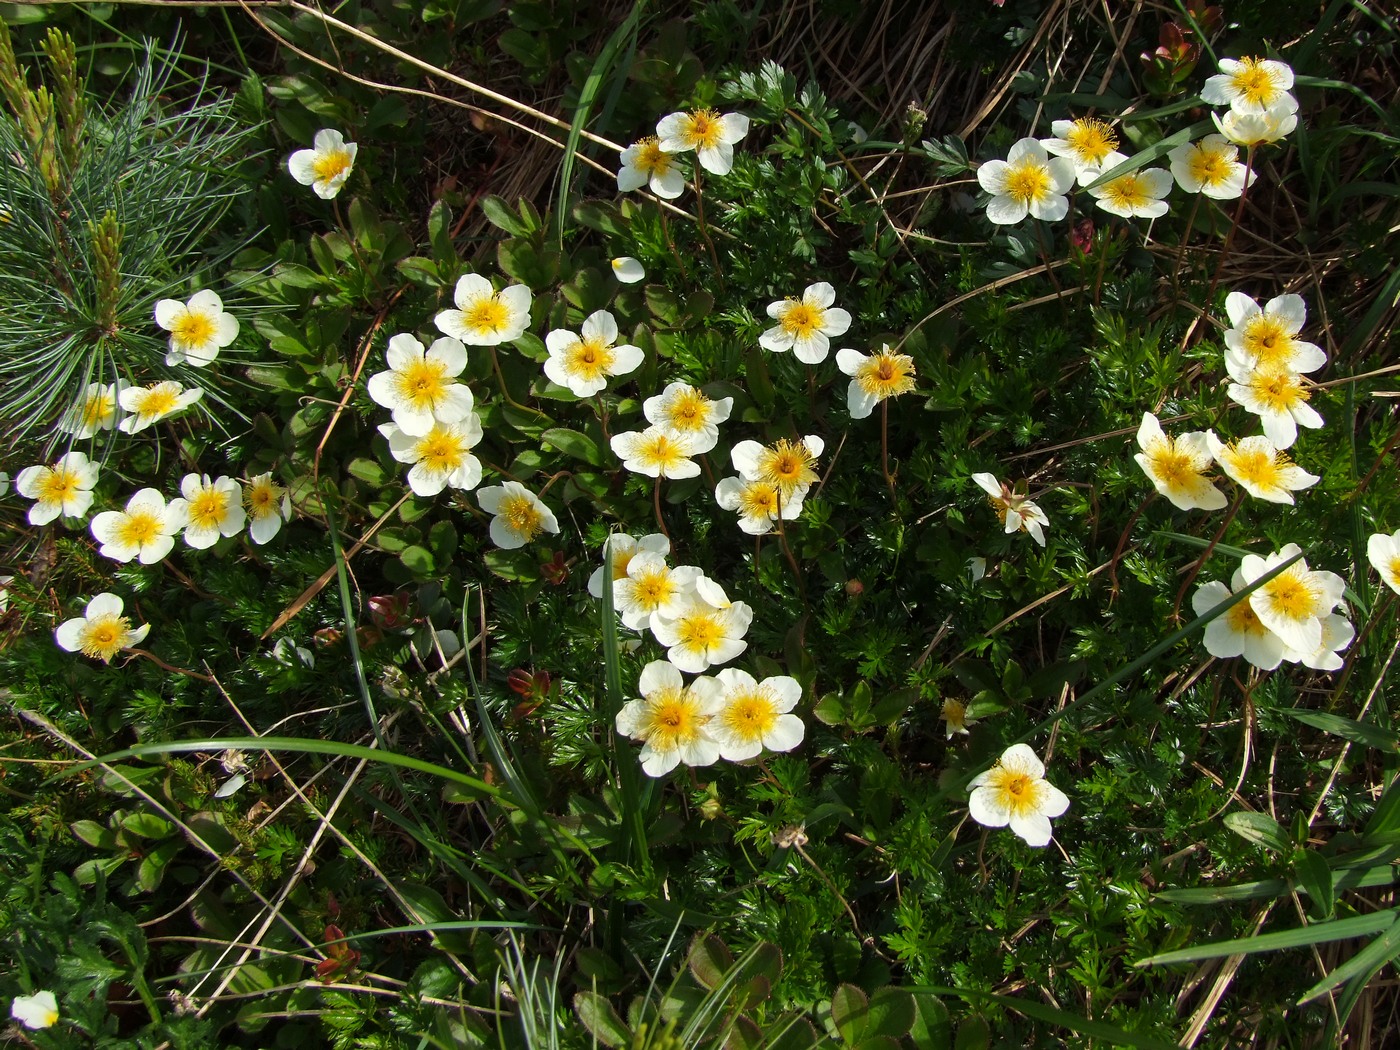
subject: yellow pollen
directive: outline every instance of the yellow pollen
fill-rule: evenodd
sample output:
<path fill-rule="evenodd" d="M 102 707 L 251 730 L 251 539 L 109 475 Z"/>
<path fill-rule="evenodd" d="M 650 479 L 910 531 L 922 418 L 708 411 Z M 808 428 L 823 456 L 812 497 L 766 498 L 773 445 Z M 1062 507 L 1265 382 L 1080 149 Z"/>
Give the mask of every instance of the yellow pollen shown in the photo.
<path fill-rule="evenodd" d="M 745 486 L 739 497 L 741 510 L 744 517 L 776 519 L 779 512 L 779 493 L 776 486 L 762 482 L 756 482 Z"/>
<path fill-rule="evenodd" d="M 684 689 L 666 689 L 650 698 L 645 718 L 639 729 L 641 738 L 651 744 L 652 749 L 665 752 L 673 751 L 695 739 L 701 727 L 709 721 L 709 717 L 700 715 Z"/>
<path fill-rule="evenodd" d="M 1106 123 L 1092 118 L 1075 120 L 1066 136 L 1065 140 L 1077 157 L 1084 161 L 1098 164 L 1119 145 L 1119 141 L 1116 135 Z"/>
<path fill-rule="evenodd" d="M 645 573 L 634 582 L 634 591 L 639 604 L 648 611 L 653 611 L 667 602 L 674 592 L 675 587 L 668 570 L 662 568 L 651 572 Z"/>
<path fill-rule="evenodd" d="M 1287 462 L 1285 457 L 1272 455 L 1264 450 L 1241 451 L 1233 449 L 1227 453 L 1236 474 L 1245 481 L 1261 487 L 1278 487 L 1281 469 Z"/>
<path fill-rule="evenodd" d="M 716 111 L 707 109 L 691 111 L 688 117 L 688 126 L 683 133 L 684 141 L 698 149 L 712 149 L 720 144 L 723 125 Z"/>
<path fill-rule="evenodd" d="M 754 691 L 741 694 L 731 699 L 721 717 L 723 724 L 734 735 L 744 740 L 761 740 L 777 723 L 779 716 L 773 697 L 761 686 Z"/>
<path fill-rule="evenodd" d="M 1206 148 L 1198 148 L 1191 152 L 1188 165 L 1191 176 L 1201 184 L 1214 187 L 1228 181 L 1233 169 L 1233 162 L 1223 151 Z"/>
<path fill-rule="evenodd" d="M 334 149 L 326 153 L 316 155 L 312 161 L 312 169 L 316 181 L 331 182 L 349 170 L 352 164 L 352 160 L 348 151 L 343 149 Z"/>
<path fill-rule="evenodd" d="M 780 320 L 780 328 L 797 338 L 808 338 L 822 326 L 825 310 L 799 301 L 789 299 L 790 305 Z"/>
<path fill-rule="evenodd" d="M 446 365 L 441 361 L 425 358 L 413 362 L 397 376 L 397 385 L 400 398 L 419 408 L 431 408 L 452 384 L 452 380 L 446 376 Z"/>
<path fill-rule="evenodd" d="M 1398 555 L 1389 562 L 1388 570 L 1390 580 L 1400 582 L 1400 555 Z"/>
<path fill-rule="evenodd" d="M 522 495 L 509 495 L 502 501 L 499 512 L 513 531 L 524 536 L 527 541 L 534 538 L 542 529 L 543 525 L 541 517 L 532 500 Z"/>
<path fill-rule="evenodd" d="M 228 506 L 228 493 L 215 488 L 202 488 L 195 497 L 189 501 L 189 515 L 190 523 L 204 529 L 217 528 L 227 514 Z"/>
<path fill-rule="evenodd" d="M 177 385 L 171 382 L 162 382 L 147 390 L 141 392 L 135 402 L 135 412 L 140 415 L 159 417 L 172 411 L 178 406 L 179 392 Z"/>
<path fill-rule="evenodd" d="M 1253 316 L 1247 321 L 1241 334 L 1245 349 L 1255 357 L 1258 367 L 1271 371 L 1282 370 L 1296 341 L 1286 332 L 1281 319 L 1262 313 Z"/>
<path fill-rule="evenodd" d="M 860 367 L 856 381 L 867 394 L 882 399 L 907 392 L 914 388 L 912 359 L 906 355 L 883 353 L 871 358 Z"/>
<path fill-rule="evenodd" d="M 1028 205 L 1049 196 L 1051 185 L 1047 166 L 1032 158 L 1022 162 L 1019 166 L 1008 168 L 1004 178 L 1004 194 L 1016 202 Z"/>
<path fill-rule="evenodd" d="M 80 632 L 79 641 L 80 650 L 84 655 L 108 661 L 122 648 L 129 631 L 129 621 L 124 617 L 112 614 L 108 614 L 88 620 Z"/>
<path fill-rule="evenodd" d="M 174 341 L 178 344 L 190 347 L 202 347 L 211 341 L 215 332 L 214 320 L 206 313 L 187 310 L 174 324 L 171 330 Z"/>
<path fill-rule="evenodd" d="M 1247 600 L 1240 602 L 1234 606 L 1225 614 L 1225 618 L 1230 628 L 1236 633 L 1263 636 L 1269 632 L 1260 620 Z"/>
<path fill-rule="evenodd" d="M 1132 173 L 1114 180 L 1104 187 L 1104 196 L 1117 206 L 1130 209 L 1140 207 L 1155 200 L 1147 190 L 1142 179 L 1138 173 Z"/>
<path fill-rule="evenodd" d="M 708 417 L 706 407 L 708 400 L 698 390 L 681 391 L 672 401 L 666 412 L 667 424 L 673 429 L 686 431 L 703 429 Z"/>
<path fill-rule="evenodd" d="M 577 373 L 587 380 L 595 380 L 611 372 L 615 359 L 613 348 L 599 340 L 577 340 L 567 352 L 566 363 L 569 371 Z"/>
<path fill-rule="evenodd" d="M 1035 813 L 1039 810 L 1040 781 L 1024 772 L 1003 767 L 998 765 L 991 770 L 987 780 L 987 784 L 1000 804 L 1014 815 L 1022 816 Z"/>
<path fill-rule="evenodd" d="M 1174 442 L 1168 440 L 1147 453 L 1157 477 L 1171 489 L 1186 488 L 1199 477 L 1199 472 L 1192 456 L 1177 450 Z"/>
<path fill-rule="evenodd" d="M 128 514 L 117 530 L 117 538 L 122 546 L 143 547 L 161 535 L 161 519 L 153 512 L 142 510 L 137 510 Z"/>
<path fill-rule="evenodd" d="M 758 480 L 774 484 L 785 497 L 803 485 L 810 485 L 818 479 L 812 467 L 813 460 L 804 443 L 781 439 L 772 446 L 764 449 L 757 463 Z"/>
<path fill-rule="evenodd" d="M 1296 376 L 1287 372 L 1257 372 L 1252 379 L 1250 384 L 1257 398 L 1268 408 L 1273 411 L 1285 411 L 1298 404 L 1309 400 L 1309 395 L 1302 388 Z"/>
<path fill-rule="evenodd" d="M 723 639 L 724 635 L 722 627 L 717 617 L 711 611 L 701 610 L 685 616 L 676 623 L 681 645 L 685 648 L 693 650 L 708 650 Z"/>
<path fill-rule="evenodd" d="M 263 518 L 280 513 L 278 506 L 282 492 L 281 487 L 271 482 L 250 487 L 246 496 L 247 507 L 254 518 Z"/>
<path fill-rule="evenodd" d="M 1267 584 L 1264 589 L 1266 598 L 1274 610 L 1283 616 L 1293 620 L 1306 619 L 1315 615 L 1317 595 L 1308 581 L 1300 576 L 1295 570 L 1289 572 Z"/>
<path fill-rule="evenodd" d="M 495 333 L 508 327 L 510 310 L 507 306 L 493 295 L 479 300 L 463 313 L 466 327 L 479 333 Z"/>
<path fill-rule="evenodd" d="M 1236 70 L 1231 79 L 1232 85 L 1246 100 L 1253 104 L 1266 107 L 1274 100 L 1279 90 L 1275 85 L 1273 78 L 1262 65 L 1262 60 L 1255 58 L 1242 58 L 1240 68 Z"/>
<path fill-rule="evenodd" d="M 640 149 L 635 161 L 636 167 L 649 176 L 662 177 L 670 171 L 674 161 L 673 155 L 660 149 L 659 140 L 653 136 L 640 141 Z"/>
<path fill-rule="evenodd" d="M 74 495 L 79 489 L 79 477 L 63 467 L 45 471 L 37 484 L 38 502 L 44 504 L 61 504 Z"/>
<path fill-rule="evenodd" d="M 434 473 L 443 474 L 450 473 L 459 467 L 467 450 L 461 440 L 449 430 L 439 427 L 435 427 L 417 443 L 415 449 L 418 455 L 418 460 Z"/>
<path fill-rule="evenodd" d="M 98 394 L 88 397 L 85 401 L 81 416 L 81 420 L 83 428 L 96 428 L 115 411 L 115 395 Z"/>

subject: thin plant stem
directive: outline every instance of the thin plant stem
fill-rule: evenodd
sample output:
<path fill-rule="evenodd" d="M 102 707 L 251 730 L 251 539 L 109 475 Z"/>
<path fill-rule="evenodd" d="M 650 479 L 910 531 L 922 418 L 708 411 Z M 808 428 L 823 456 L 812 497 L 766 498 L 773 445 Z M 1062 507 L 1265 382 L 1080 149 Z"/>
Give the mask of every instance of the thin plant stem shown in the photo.
<path fill-rule="evenodd" d="M 653 502 L 656 519 L 661 533 L 669 540 L 671 538 L 663 517 L 662 513 L 660 497 L 660 485 L 661 477 L 659 472 L 654 482 L 653 493 Z"/>
<path fill-rule="evenodd" d="M 209 683 L 216 681 L 212 676 L 171 665 L 146 650 L 137 648 L 127 648 L 125 651 L 135 656 L 142 657 L 150 660 L 165 671 L 181 675 Z"/>
<path fill-rule="evenodd" d="M 1200 206 L 1203 193 L 1197 192 L 1187 218 L 1172 270 L 1173 291 L 1178 293 L 1180 282 L 1180 274 L 1184 261 L 1186 249 Z"/>
<path fill-rule="evenodd" d="M 1046 272 L 1055 290 L 1056 296 L 1061 303 L 1062 310 L 1064 310 L 1063 295 L 1063 290 L 1053 270 L 1049 245 L 1046 239 L 1043 223 L 1037 219 L 1034 223 Z"/>
<path fill-rule="evenodd" d="M 548 418 L 545 413 L 515 401 L 510 394 L 494 346 L 489 346 L 489 350 L 493 366 L 503 398 L 510 406 L 543 418 Z"/>
<path fill-rule="evenodd" d="M 778 516 L 776 522 L 780 545 L 791 568 L 800 593 L 805 604 L 806 598 L 805 580 L 798 563 L 789 545 L 786 535 L 782 513 L 782 504 L 780 499 Z"/>
<path fill-rule="evenodd" d="M 883 398 L 881 402 L 881 451 L 882 473 L 889 488 L 892 506 L 898 514 L 898 509 L 894 479 L 889 470 L 888 463 L 888 398 Z"/>
<path fill-rule="evenodd" d="M 658 207 L 658 213 L 664 238 L 676 261 L 683 280 L 689 281 L 688 273 L 681 255 L 678 250 L 672 236 L 664 207 Z"/>
<path fill-rule="evenodd" d="M 1222 246 L 1220 255 L 1208 290 L 1203 303 L 1205 310 L 1209 310 L 1220 281 L 1233 241 L 1235 233 L 1241 223 L 1249 185 L 1251 181 L 1253 156 L 1255 147 L 1249 146 L 1246 153 L 1244 182 L 1234 215 Z M 1195 333 L 1205 315 L 1204 312 L 1194 319 L 1185 341 L 1188 346 L 1193 342 Z"/>
<path fill-rule="evenodd" d="M 698 227 L 710 254 L 717 277 L 722 281 L 723 275 L 718 258 L 717 252 L 710 236 L 704 212 L 701 175 L 698 160 L 694 173 L 694 184 L 696 195 Z"/>
<path fill-rule="evenodd" d="M 1243 502 L 1244 494 L 1242 489 L 1237 494 L 1229 510 L 1214 536 L 1202 553 L 1192 566 L 1178 593 L 1174 604 L 1172 617 L 1173 623 L 1179 622 L 1181 606 L 1187 591 L 1198 576 L 1206 561 L 1219 543 Z"/>
<path fill-rule="evenodd" d="M 609 432 L 608 425 L 609 416 L 607 407 L 602 397 L 601 392 L 594 397 L 595 408 L 600 422 L 601 431 L 605 441 L 610 445 L 611 439 Z"/>

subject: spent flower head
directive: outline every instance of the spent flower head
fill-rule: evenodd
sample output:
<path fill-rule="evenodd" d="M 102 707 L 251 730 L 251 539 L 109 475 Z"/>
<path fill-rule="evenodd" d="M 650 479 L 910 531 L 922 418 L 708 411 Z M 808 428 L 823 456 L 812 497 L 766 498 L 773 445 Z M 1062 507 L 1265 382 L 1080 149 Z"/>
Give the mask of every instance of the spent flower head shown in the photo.
<path fill-rule="evenodd" d="M 340 191 L 351 173 L 357 154 L 357 143 L 346 142 L 341 132 L 330 129 L 321 129 L 314 137 L 314 148 L 298 150 L 291 155 L 288 161 L 289 172 L 298 183 L 311 186 L 315 194 L 322 199 L 333 199 Z"/>
<path fill-rule="evenodd" d="M 1046 543 L 1043 529 L 1049 525 L 1048 517 L 1036 503 L 987 472 L 971 474 L 971 480 L 985 492 L 1003 524 L 1005 533 L 1010 534 L 1024 530 L 1043 548 Z"/>

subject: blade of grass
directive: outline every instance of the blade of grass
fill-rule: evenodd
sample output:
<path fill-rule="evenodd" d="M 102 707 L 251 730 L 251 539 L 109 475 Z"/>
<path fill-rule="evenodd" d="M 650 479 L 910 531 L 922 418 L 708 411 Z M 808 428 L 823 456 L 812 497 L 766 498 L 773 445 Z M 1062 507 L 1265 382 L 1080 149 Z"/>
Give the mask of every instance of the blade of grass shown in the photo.
<path fill-rule="evenodd" d="M 1301 947 L 1377 934 L 1388 929 L 1395 923 L 1396 911 L 1390 910 L 1381 912 L 1312 924 L 1289 930 L 1190 947 L 1150 956 L 1135 962 L 1134 966 L 1143 967 L 1181 962 L 1194 962 L 1237 954 L 1252 954 Z"/>
<path fill-rule="evenodd" d="M 1295 1003 L 1300 1006 L 1324 995 L 1337 986 L 1360 975 L 1363 985 L 1378 970 L 1400 954 L 1400 922 L 1390 926 L 1368 945 L 1345 962 L 1338 966 L 1303 994 Z M 1339 1022 L 1344 1023 L 1346 1018 L 1340 1015 Z"/>
<path fill-rule="evenodd" d="M 1086 1036 L 1103 1040 L 1112 1045 L 1133 1047 L 1139 1050 L 1177 1050 L 1176 1040 L 1148 1033 L 1129 1031 L 1108 1023 L 1083 1017 L 1031 1000 L 973 989 L 923 985 L 906 988 L 910 993 L 927 993 L 943 996 L 953 996 L 997 1005 L 1032 1019 L 1055 1025 Z"/>

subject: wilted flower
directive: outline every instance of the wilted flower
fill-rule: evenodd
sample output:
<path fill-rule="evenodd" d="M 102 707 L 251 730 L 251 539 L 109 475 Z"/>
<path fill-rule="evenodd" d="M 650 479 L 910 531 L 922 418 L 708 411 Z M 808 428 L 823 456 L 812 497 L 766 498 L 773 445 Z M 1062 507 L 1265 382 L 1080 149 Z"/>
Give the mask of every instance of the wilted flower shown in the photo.
<path fill-rule="evenodd" d="M 1318 481 L 1319 477 L 1311 474 L 1296 465 L 1265 436 L 1250 436 L 1229 444 L 1222 443 L 1212 431 L 1206 431 L 1206 437 L 1210 452 L 1226 474 L 1256 498 L 1278 503 L 1295 504 L 1292 492 L 1309 487 Z"/>
<path fill-rule="evenodd" d="M 185 304 L 175 299 L 162 299 L 155 304 L 154 317 L 158 326 L 171 333 L 165 363 L 170 366 L 186 363 L 195 367 L 204 367 L 213 362 L 222 348 L 230 344 L 239 335 L 240 323 L 233 315 L 224 311 L 221 298 L 214 292 L 206 289 L 195 293 Z"/>
<path fill-rule="evenodd" d="M 644 137 L 623 150 L 620 159 L 622 165 L 617 175 L 617 182 L 620 192 L 630 192 L 647 184 L 654 194 L 665 199 L 675 199 L 681 195 L 685 187 L 685 177 L 674 154 L 662 149 L 657 137 Z"/>
<path fill-rule="evenodd" d="M 149 633 L 149 625 L 144 624 L 133 630 L 127 617 L 122 616 L 123 602 L 116 594 L 105 592 L 94 597 L 87 605 L 83 616 L 67 620 L 56 629 L 55 638 L 58 645 L 66 651 L 82 653 L 87 656 L 107 662 L 121 650 L 139 644 Z"/>
<path fill-rule="evenodd" d="M 711 109 L 699 109 L 686 112 L 677 112 L 664 117 L 657 125 L 660 149 L 668 153 L 679 153 L 695 149 L 701 167 L 716 175 L 725 175 L 731 170 L 733 161 L 732 146 L 747 134 L 750 122 L 747 116 L 735 113 L 721 115 Z"/>
<path fill-rule="evenodd" d="M 51 466 L 35 465 L 21 470 L 15 479 L 15 488 L 23 497 L 37 501 L 29 510 L 27 518 L 30 524 L 37 526 L 47 524 L 60 516 L 80 518 L 88 512 L 94 499 L 92 490 L 98 481 L 99 471 L 97 464 L 90 462 L 84 453 L 71 451 L 61 457 Z"/>
<path fill-rule="evenodd" d="M 804 724 L 798 716 L 790 713 L 801 699 L 802 687 L 794 678 L 787 676 L 772 676 L 759 681 L 746 672 L 725 667 L 716 677 L 722 690 L 719 706 L 708 727 L 720 746 L 720 757 L 733 761 L 741 761 L 757 757 L 764 749 L 776 752 L 790 751 L 801 742 L 805 734 Z"/>
<path fill-rule="evenodd" d="M 199 400 L 203 394 L 202 389 L 196 387 L 186 391 L 179 382 L 167 380 L 155 384 L 150 387 L 132 386 L 121 389 L 118 393 L 119 404 L 130 414 L 119 422 L 118 429 L 124 433 L 135 434 L 159 421 L 185 409 Z"/>
<path fill-rule="evenodd" d="M 483 488 L 478 491 L 478 500 L 482 509 L 493 515 L 489 531 L 492 539 L 500 548 L 511 549 L 522 547 L 543 532 L 557 534 L 561 529 L 553 512 L 535 495 L 518 482 L 506 481 L 502 485 Z"/>
<path fill-rule="evenodd" d="M 567 388 L 578 398 L 588 397 L 603 391 L 609 377 L 628 374 L 642 364 L 644 355 L 640 348 L 630 344 L 614 345 L 620 334 L 614 316 L 608 310 L 597 310 L 582 323 L 581 336 L 565 330 L 551 330 L 544 340 L 550 356 L 544 364 L 544 372 L 551 381 Z"/>
<path fill-rule="evenodd" d="M 999 481 L 989 472 L 971 474 L 971 480 L 984 490 L 1004 525 L 1004 530 L 1007 535 L 1024 529 L 1043 548 L 1046 544 L 1043 528 L 1049 525 L 1048 518 L 1040 507 L 1023 494 L 1018 494 L 1009 486 Z"/>
<path fill-rule="evenodd" d="M 710 724 L 719 704 L 720 685 L 712 678 L 698 678 L 687 687 L 677 668 L 664 661 L 654 661 L 643 667 L 637 687 L 642 696 L 625 704 L 617 714 L 615 723 L 618 734 L 643 741 L 641 756 L 643 770 L 651 777 L 660 777 L 682 762 L 690 766 L 705 766 L 714 763 L 720 755 L 720 747 L 710 730 Z"/>
<path fill-rule="evenodd" d="M 332 199 L 337 195 L 351 173 L 357 154 L 357 144 L 347 143 L 339 131 L 323 128 L 314 137 L 314 148 L 299 150 L 292 154 L 288 162 L 289 172 L 298 183 L 311 186 L 316 195 L 323 199 Z"/>
<path fill-rule="evenodd" d="M 186 474 L 181 483 L 182 498 L 172 499 L 169 512 L 185 516 L 185 540 L 190 547 L 200 549 L 211 547 L 222 536 L 226 537 L 235 535 L 242 531 L 248 518 L 242 504 L 242 489 L 237 481 L 224 475 L 211 481 L 209 475 Z"/>
<path fill-rule="evenodd" d="M 730 397 L 710 400 L 699 389 L 682 382 L 672 382 L 659 394 L 645 400 L 643 407 L 644 416 L 652 424 L 690 441 L 692 455 L 698 455 L 712 450 L 718 442 L 718 424 L 728 420 L 734 399 Z"/>
<path fill-rule="evenodd" d="M 397 334 L 390 339 L 386 351 L 387 370 L 372 375 L 367 383 L 367 392 L 376 403 L 391 410 L 394 424 L 406 435 L 422 436 L 432 429 L 434 422 L 452 423 L 464 420 L 473 411 L 473 397 L 469 389 L 455 380 L 468 363 L 465 345 L 453 337 L 438 338 L 426 351 L 418 339 L 408 334 Z"/>
<path fill-rule="evenodd" d="M 993 160 L 985 162 L 977 168 L 978 182 L 992 197 L 987 206 L 987 218 L 995 224 L 1012 224 L 1022 221 L 1028 214 L 1038 219 L 1054 221 L 1064 218 L 1068 212 L 1067 192 L 1075 181 L 1075 163 L 1067 157 L 1050 158 L 1043 146 L 1033 138 L 1023 138 L 1011 146 L 1007 161 Z"/>
<path fill-rule="evenodd" d="M 848 412 L 854 420 L 868 417 L 876 404 L 888 398 L 913 390 L 915 370 L 912 356 L 894 353 L 886 343 L 878 354 L 866 355 L 851 349 L 838 349 L 836 360 L 838 368 L 853 379 L 848 387 Z"/>
<path fill-rule="evenodd" d="M 835 293 L 833 286 L 824 281 L 807 286 L 800 300 L 791 298 L 769 304 L 767 310 L 769 317 L 778 321 L 777 325 L 765 331 L 759 338 L 760 347 L 776 352 L 793 351 L 795 357 L 806 364 L 818 364 L 828 356 L 830 337 L 845 334 L 853 318 L 846 310 L 834 307 Z"/>
<path fill-rule="evenodd" d="M 164 558 L 174 546 L 173 535 L 187 524 L 185 500 L 174 500 L 167 506 L 164 496 L 155 488 L 146 488 L 138 491 L 129 499 L 124 510 L 101 512 L 89 523 L 92 534 L 102 545 L 98 551 L 104 556 L 124 563 L 138 557 L 143 564 L 152 564 Z"/>
<path fill-rule="evenodd" d="M 950 698 L 943 701 L 940 717 L 945 723 L 945 739 L 951 739 L 956 734 L 969 735 L 968 726 L 976 722 L 967 715 L 967 705 L 962 701 L 954 698 Z"/>
<path fill-rule="evenodd" d="M 1052 833 L 1050 818 L 1062 815 L 1070 804 L 1067 796 L 1044 779 L 1045 767 L 1028 745 L 1014 744 L 1005 750 L 996 764 L 970 781 L 969 812 L 974 821 L 988 827 L 1008 826 L 1031 846 L 1042 847 L 1049 843 Z"/>
<path fill-rule="evenodd" d="M 492 346 L 518 339 L 529 325 L 532 293 L 524 284 L 513 284 L 497 293 L 489 280 L 479 274 L 469 273 L 460 278 L 453 293 L 456 309 L 441 311 L 435 316 L 435 324 L 443 333 L 468 345 Z"/>
<path fill-rule="evenodd" d="M 1237 160 L 1238 147 L 1220 135 L 1208 135 L 1200 141 L 1181 145 L 1168 152 L 1171 173 L 1184 193 L 1199 193 L 1216 200 L 1238 199 L 1247 185 L 1254 183 L 1255 175 Z"/>
<path fill-rule="evenodd" d="M 1201 93 L 1202 100 L 1213 105 L 1229 105 L 1234 113 L 1242 115 L 1261 115 L 1273 110 L 1296 112 L 1298 104 L 1288 90 L 1294 85 L 1294 75 L 1291 67 L 1281 61 L 1247 57 L 1239 59 L 1224 58 L 1219 61 L 1220 73 L 1208 78 Z"/>
<path fill-rule="evenodd" d="M 1155 415 L 1147 411 L 1143 417 L 1136 439 L 1143 452 L 1134 455 L 1135 460 L 1147 475 L 1159 492 L 1180 509 L 1216 510 L 1225 507 L 1228 502 L 1224 494 L 1203 474 L 1213 463 L 1206 432 L 1192 432 L 1171 439 L 1165 435 Z"/>

